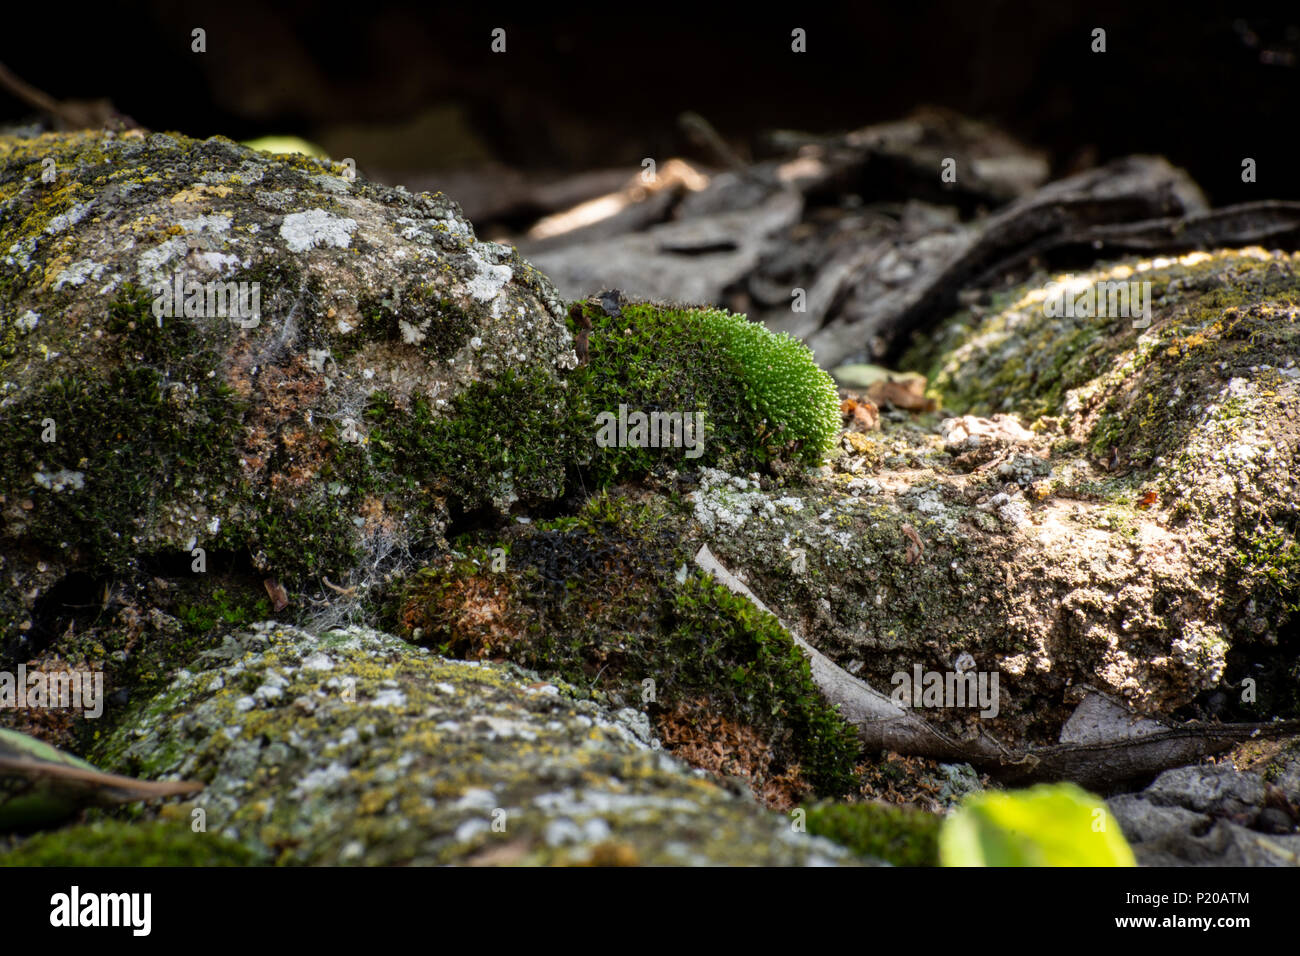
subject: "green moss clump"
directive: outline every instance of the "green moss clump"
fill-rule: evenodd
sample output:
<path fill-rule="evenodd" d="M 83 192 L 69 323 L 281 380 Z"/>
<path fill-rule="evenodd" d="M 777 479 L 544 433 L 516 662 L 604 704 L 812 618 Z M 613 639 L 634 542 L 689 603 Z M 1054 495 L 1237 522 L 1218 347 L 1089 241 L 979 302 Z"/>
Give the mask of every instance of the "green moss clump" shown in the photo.
<path fill-rule="evenodd" d="M 747 404 L 762 417 L 767 426 L 779 441 L 793 443 L 798 447 L 804 460 L 816 465 L 832 447 L 841 428 L 840 403 L 833 379 L 817 365 L 809 349 L 787 333 L 775 333 L 743 317 L 716 310 L 705 310 L 700 318 L 722 333 L 723 351 L 739 365 Z"/>
<path fill-rule="evenodd" d="M 854 783 L 853 771 L 860 749 L 854 732 L 824 699 L 813 681 L 808 659 L 771 615 L 702 574 L 688 578 L 676 594 L 677 621 L 668 641 L 686 652 L 699 646 L 703 652 L 683 661 L 699 669 L 690 676 L 717 695 L 719 670 L 733 686 L 733 698 L 740 714 L 761 725 L 770 721 L 791 727 L 798 742 L 795 746 L 809 779 L 820 794 L 843 794 Z"/>
<path fill-rule="evenodd" d="M 1300 612 L 1300 591 L 1295 584 L 1300 578 L 1300 520 L 1292 513 L 1289 527 L 1277 526 L 1255 529 L 1254 533 L 1245 535 L 1236 556 L 1236 567 L 1250 590 L 1257 590 L 1274 601 L 1284 614 L 1288 615 Z"/>
<path fill-rule="evenodd" d="M 806 807 L 808 832 L 834 841 L 865 857 L 886 861 L 898 866 L 938 866 L 938 836 L 942 819 L 930 813 L 872 802 L 853 803 L 823 803 Z"/>
<path fill-rule="evenodd" d="M 810 350 L 788 335 L 775 334 L 741 316 L 714 309 L 686 309 L 642 303 L 624 305 L 618 318 L 589 303 L 575 305 L 590 324 L 588 335 L 589 363 L 574 374 L 579 400 L 589 416 L 626 406 L 630 411 L 692 414 L 703 412 L 703 454 L 682 463 L 744 471 L 779 458 L 819 465 L 840 430 L 839 401 L 833 380 L 816 365 Z M 598 451 L 593 466 L 599 484 L 647 472 L 664 459 L 662 448 L 607 448 Z M 580 332 L 570 317 L 570 331 Z"/>
<path fill-rule="evenodd" d="M 348 516 L 344 509 L 326 500 L 306 497 L 295 500 L 275 500 L 264 503 L 253 524 L 254 539 L 261 547 L 271 568 L 275 568 L 282 580 L 294 585 L 311 587 L 319 577 L 344 573 L 360 561 L 361 555 L 354 528 L 349 526 Z"/>
<path fill-rule="evenodd" d="M 194 833 L 185 821 L 148 821 L 130 822 L 105 820 L 32 835 L 0 855 L 1 866 L 248 866 L 262 862 L 253 851 L 216 833 Z"/>

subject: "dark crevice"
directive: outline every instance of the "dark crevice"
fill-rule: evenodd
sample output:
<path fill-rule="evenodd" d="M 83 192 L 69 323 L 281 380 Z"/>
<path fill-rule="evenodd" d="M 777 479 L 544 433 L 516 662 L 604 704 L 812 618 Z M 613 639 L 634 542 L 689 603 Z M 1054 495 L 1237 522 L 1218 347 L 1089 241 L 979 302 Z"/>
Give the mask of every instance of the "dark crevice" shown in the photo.
<path fill-rule="evenodd" d="M 494 530 L 504 527 L 507 521 L 489 505 L 466 509 L 460 501 L 452 500 L 448 506 L 449 516 L 445 536 L 449 542 L 462 536 L 481 531 Z"/>
<path fill-rule="evenodd" d="M 169 550 L 144 556 L 138 563 L 143 574 L 167 579 L 196 577 L 198 573 L 193 570 L 194 557 L 191 553 L 178 550 Z M 256 575 L 249 552 L 245 550 L 209 550 L 204 553 L 205 573 L 217 575 Z"/>
<path fill-rule="evenodd" d="M 21 661 L 29 660 L 45 652 L 58 637 L 73 623 L 79 631 L 94 622 L 103 611 L 103 597 L 108 578 L 83 571 L 73 571 L 65 576 L 35 601 L 31 618 L 32 626 L 25 636 L 16 634 L 4 644 L 4 656 L 6 660 Z"/>
<path fill-rule="evenodd" d="M 1214 720 L 1225 722 L 1253 722 L 1300 717 L 1300 615 L 1294 615 L 1280 630 L 1277 644 L 1240 643 L 1228 652 L 1224 676 L 1219 686 L 1203 692 L 1188 706 L 1174 714 L 1181 719 Z M 1253 701 L 1242 699 L 1250 696 L 1251 685 L 1246 681 L 1253 681 Z"/>

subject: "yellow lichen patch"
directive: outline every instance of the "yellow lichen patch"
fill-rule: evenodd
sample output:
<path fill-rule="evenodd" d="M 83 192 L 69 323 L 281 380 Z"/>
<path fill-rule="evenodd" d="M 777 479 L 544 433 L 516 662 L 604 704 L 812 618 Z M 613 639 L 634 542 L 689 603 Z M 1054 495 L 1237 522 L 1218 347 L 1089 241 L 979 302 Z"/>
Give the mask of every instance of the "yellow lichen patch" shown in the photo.
<path fill-rule="evenodd" d="M 202 202 L 205 198 L 212 197 L 226 198 L 232 194 L 232 188 L 224 185 L 218 186 L 213 186 L 201 184 L 180 191 L 171 197 L 170 202 L 174 205 L 185 203 L 193 204 Z"/>
<path fill-rule="evenodd" d="M 42 291 L 50 289 L 64 271 L 73 261 L 71 256 L 64 254 L 50 259 L 44 271 L 41 284 Z"/>

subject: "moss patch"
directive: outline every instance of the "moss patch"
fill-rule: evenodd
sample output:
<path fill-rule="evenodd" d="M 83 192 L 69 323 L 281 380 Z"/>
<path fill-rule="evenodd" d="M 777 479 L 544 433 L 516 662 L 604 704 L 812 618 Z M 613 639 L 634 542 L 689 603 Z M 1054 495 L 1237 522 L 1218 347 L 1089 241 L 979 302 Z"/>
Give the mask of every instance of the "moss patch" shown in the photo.
<path fill-rule="evenodd" d="M 843 793 L 850 785 L 858 748 L 855 736 L 815 689 L 806 659 L 775 619 L 694 569 L 663 514 L 651 521 L 635 504 L 600 495 L 578 519 L 512 531 L 505 573 L 494 573 L 492 548 L 480 544 L 416 574 L 400 601 L 398 628 L 401 634 L 456 656 L 510 659 L 609 696 L 614 703 L 644 705 L 657 721 L 703 697 L 718 714 L 740 726 L 754 728 L 773 753 L 765 772 L 773 779 L 797 770 L 822 794 Z"/>
<path fill-rule="evenodd" d="M 253 851 L 216 833 L 194 833 L 186 821 L 161 820 L 132 822 L 105 820 L 37 834 L 19 841 L 0 855 L 0 866 L 56 866 L 79 867 L 108 866 L 246 866 L 261 862 Z"/>
<path fill-rule="evenodd" d="M 68 549 L 83 556 L 93 573 L 131 569 L 140 549 L 134 538 L 137 518 L 153 508 L 165 485 L 201 502 L 214 500 L 233 479 L 233 449 L 239 413 L 238 402 L 224 382 L 208 375 L 217 360 L 187 321 L 155 321 L 150 311 L 151 300 L 143 290 L 127 286 L 108 309 L 103 347 L 120 353 L 124 360 L 101 376 L 63 374 L 9 399 L 5 411 L 6 427 L 0 441 L 0 495 L 18 505 L 26 539 L 55 550 Z"/>
<path fill-rule="evenodd" d="M 357 336 L 350 345 L 355 348 L 368 338 L 403 342 L 415 345 L 425 354 L 437 361 L 447 361 L 468 343 L 482 318 L 471 315 L 453 300 L 434 287 L 415 285 L 404 294 L 366 300 L 361 303 L 360 310 L 364 323 L 362 331 L 365 337 Z M 350 347 L 345 345 L 340 354 L 347 355 Z"/>
<path fill-rule="evenodd" d="M 196 603 L 179 603 L 177 617 L 190 631 L 204 633 L 218 627 L 236 627 L 267 619 L 271 612 L 270 602 L 265 596 L 232 594 L 223 587 L 214 587 L 207 601 Z"/>
<path fill-rule="evenodd" d="M 549 383 L 545 376 L 508 372 L 492 385 L 476 384 L 456 398 L 446 413 L 436 413 L 428 400 L 420 398 L 403 411 L 388 394 L 377 395 L 365 416 L 374 426 L 369 444 L 373 465 L 392 476 L 408 497 L 450 496 L 467 511 L 494 504 L 506 511 L 516 501 L 555 498 L 563 492 L 566 467 L 582 456 L 584 424 L 572 407 L 566 389 Z"/>
<path fill-rule="evenodd" d="M 886 861 L 898 866 L 938 866 L 938 835 L 942 818 L 926 812 L 871 802 L 853 803 L 821 803 L 807 807 L 807 832 L 828 838 L 864 857 Z"/>
<path fill-rule="evenodd" d="M 684 309 L 643 303 L 624 305 L 616 318 L 591 303 L 576 305 L 589 327 L 589 363 L 574 375 L 592 413 L 617 412 L 620 406 L 649 414 L 655 412 L 703 413 L 705 432 L 702 456 L 687 463 L 746 469 L 781 458 L 817 465 L 833 445 L 840 428 L 838 396 L 832 380 L 816 364 L 807 348 L 789 336 L 775 334 L 741 316 L 714 309 Z M 601 481 L 643 473 L 663 459 L 662 449 L 601 449 L 593 468 Z M 570 331 L 579 332 L 571 316 Z"/>

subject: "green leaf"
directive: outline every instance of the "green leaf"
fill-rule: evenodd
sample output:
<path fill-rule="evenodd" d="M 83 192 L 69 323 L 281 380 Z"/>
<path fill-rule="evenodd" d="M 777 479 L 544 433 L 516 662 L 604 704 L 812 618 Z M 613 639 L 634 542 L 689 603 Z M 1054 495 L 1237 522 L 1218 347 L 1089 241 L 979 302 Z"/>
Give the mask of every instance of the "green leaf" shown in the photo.
<path fill-rule="evenodd" d="M 6 728 L 0 728 L 0 755 L 16 758 L 26 757 L 38 761 L 64 765 L 90 771 L 96 770 L 93 766 L 81 759 L 61 751 L 45 742 Z"/>
<path fill-rule="evenodd" d="M 29 736 L 0 727 L 0 831 L 33 829 L 58 823 L 87 805 L 108 806 L 131 801 L 192 794 L 202 789 L 202 785 L 188 782 L 152 783 L 101 772 L 88 763 Z"/>
<path fill-rule="evenodd" d="M 939 837 L 940 859 L 943 866 L 1136 866 L 1133 853 L 1104 801 L 1073 784 L 1051 784 L 1020 791 L 990 791 L 970 796 L 945 820 Z"/>

